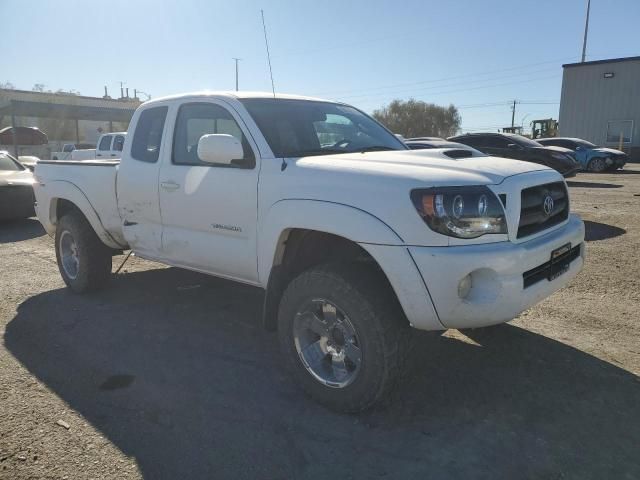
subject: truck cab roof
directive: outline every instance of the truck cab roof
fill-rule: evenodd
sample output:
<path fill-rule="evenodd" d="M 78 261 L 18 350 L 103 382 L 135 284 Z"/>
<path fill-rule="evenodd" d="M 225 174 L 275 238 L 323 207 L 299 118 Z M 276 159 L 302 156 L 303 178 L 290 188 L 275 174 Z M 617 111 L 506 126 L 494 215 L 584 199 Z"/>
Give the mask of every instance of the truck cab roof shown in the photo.
<path fill-rule="evenodd" d="M 144 105 L 148 105 L 158 103 L 174 100 L 182 100 L 190 98 L 214 97 L 215 98 L 242 99 L 251 98 L 272 98 L 288 100 L 302 100 L 341 103 L 325 99 L 314 97 L 300 95 L 276 93 L 275 95 L 271 92 L 249 91 L 210 91 L 207 90 L 203 91 L 194 92 L 172 95 L 161 97 L 145 102 Z"/>

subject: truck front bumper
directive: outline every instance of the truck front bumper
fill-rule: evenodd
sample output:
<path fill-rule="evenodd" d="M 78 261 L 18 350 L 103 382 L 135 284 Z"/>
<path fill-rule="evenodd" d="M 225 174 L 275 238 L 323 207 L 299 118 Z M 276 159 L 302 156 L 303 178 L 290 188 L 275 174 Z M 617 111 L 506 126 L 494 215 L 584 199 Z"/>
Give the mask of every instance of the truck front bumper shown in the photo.
<path fill-rule="evenodd" d="M 584 224 L 578 216 L 572 214 L 565 225 L 547 234 L 522 243 L 504 242 L 463 246 L 435 247 L 409 247 L 409 251 L 426 285 L 441 324 L 447 328 L 469 328 L 487 326 L 511 320 L 520 313 L 564 286 L 578 274 L 583 266 L 585 253 L 584 242 Z M 566 249 L 563 256 L 552 260 L 552 252 Z M 426 328 L 413 320 L 415 328 Z"/>

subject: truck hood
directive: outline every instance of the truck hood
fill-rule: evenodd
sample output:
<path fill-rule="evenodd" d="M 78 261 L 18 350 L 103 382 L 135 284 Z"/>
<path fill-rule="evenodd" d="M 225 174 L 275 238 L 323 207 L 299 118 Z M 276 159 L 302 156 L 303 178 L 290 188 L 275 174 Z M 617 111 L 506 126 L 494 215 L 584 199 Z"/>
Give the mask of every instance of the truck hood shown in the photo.
<path fill-rule="evenodd" d="M 498 184 L 508 177 L 524 173 L 549 169 L 542 165 L 505 158 L 480 155 L 464 158 L 452 158 L 446 155 L 447 149 L 426 149 L 424 150 L 406 150 L 340 154 L 321 156 L 302 157 L 296 160 L 296 167 L 339 172 L 386 176 L 392 178 L 397 177 L 413 179 L 433 185 L 467 185 Z"/>

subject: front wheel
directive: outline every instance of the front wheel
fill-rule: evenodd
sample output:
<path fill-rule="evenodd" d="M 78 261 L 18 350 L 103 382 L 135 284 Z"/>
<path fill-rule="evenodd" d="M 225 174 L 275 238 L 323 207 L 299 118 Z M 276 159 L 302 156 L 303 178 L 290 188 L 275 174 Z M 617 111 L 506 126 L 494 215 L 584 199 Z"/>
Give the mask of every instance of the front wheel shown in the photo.
<path fill-rule="evenodd" d="M 606 162 L 604 158 L 596 157 L 589 161 L 587 168 L 588 171 L 591 172 L 596 173 L 600 173 L 605 171 L 607 167 Z"/>
<path fill-rule="evenodd" d="M 409 330 L 408 324 L 386 280 L 380 271 L 370 266 L 353 264 L 343 265 L 330 264 L 314 268 L 303 273 L 289 284 L 281 300 L 278 318 L 278 325 L 280 345 L 291 372 L 304 391 L 317 401 L 333 410 L 343 412 L 356 412 L 369 408 L 381 400 L 391 391 L 402 371 Z"/>
<path fill-rule="evenodd" d="M 55 244 L 57 261 L 60 273 L 67 286 L 76 293 L 83 293 L 97 290 L 103 286 L 110 277 L 112 265 L 112 251 L 100 240 L 87 220 L 78 211 L 65 214 L 59 221 L 56 229 Z"/>

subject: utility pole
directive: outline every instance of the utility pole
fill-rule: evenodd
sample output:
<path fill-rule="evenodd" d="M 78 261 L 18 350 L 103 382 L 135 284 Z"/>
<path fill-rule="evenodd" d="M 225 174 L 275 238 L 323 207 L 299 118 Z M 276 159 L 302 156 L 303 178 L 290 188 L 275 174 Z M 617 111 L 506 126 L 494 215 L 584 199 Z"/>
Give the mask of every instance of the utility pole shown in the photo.
<path fill-rule="evenodd" d="M 583 44 L 582 55 L 582 63 L 586 62 L 585 61 L 588 32 L 589 20 L 590 10 L 590 6 L 591 0 L 587 0 L 587 12 L 585 25 L 584 34 Z"/>
<path fill-rule="evenodd" d="M 515 115 L 517 100 L 514 99 L 512 107 L 512 114 L 511 127 L 513 128 L 515 125 Z"/>
<path fill-rule="evenodd" d="M 233 57 L 233 59 L 235 62 L 235 90 L 237 91 L 239 90 L 238 73 L 238 62 L 242 59 Z"/>

